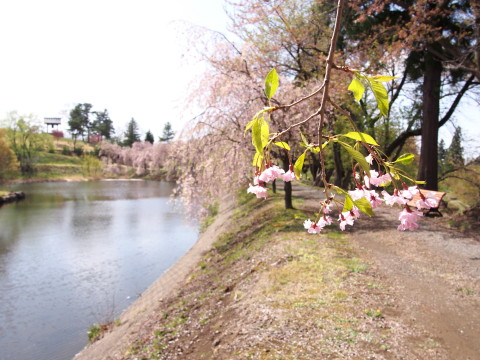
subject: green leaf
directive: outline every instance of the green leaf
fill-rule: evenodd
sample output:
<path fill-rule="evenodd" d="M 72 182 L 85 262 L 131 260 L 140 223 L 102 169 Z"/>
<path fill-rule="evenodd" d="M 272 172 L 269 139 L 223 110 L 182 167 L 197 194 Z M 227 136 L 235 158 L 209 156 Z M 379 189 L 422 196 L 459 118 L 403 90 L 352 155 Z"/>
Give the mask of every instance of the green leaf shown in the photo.
<path fill-rule="evenodd" d="M 253 144 L 255 148 L 257 153 L 262 154 L 263 154 L 263 150 L 262 131 L 263 123 L 265 122 L 263 117 L 257 119 L 256 120 L 252 126 L 252 144 Z"/>
<path fill-rule="evenodd" d="M 372 78 L 369 77 L 368 80 L 377 102 L 378 107 L 382 115 L 388 115 L 389 104 L 387 91 L 386 89 L 381 82 L 377 81 Z"/>
<path fill-rule="evenodd" d="M 346 212 L 351 210 L 353 208 L 354 202 L 350 195 L 347 192 L 345 196 L 344 206 L 342 212 Z"/>
<path fill-rule="evenodd" d="M 301 130 L 300 132 L 301 138 L 303 142 L 307 147 L 309 143 L 309 142 L 306 138 L 302 132 Z"/>
<path fill-rule="evenodd" d="M 245 129 L 245 133 L 250 129 L 259 118 L 264 118 L 263 113 L 268 112 L 275 109 L 275 107 L 265 107 L 265 108 L 256 113 L 255 115 L 249 123 L 248 122 Z"/>
<path fill-rule="evenodd" d="M 256 152 L 253 159 L 252 165 L 257 167 L 260 168 L 263 160 L 263 155 L 262 155 L 257 152 Z"/>
<path fill-rule="evenodd" d="M 294 165 L 294 172 L 298 180 L 299 178 L 300 180 L 301 173 L 302 171 L 305 158 L 305 157 L 307 150 L 303 153 L 303 154 L 299 156 Z"/>
<path fill-rule="evenodd" d="M 311 147 L 310 150 L 312 153 L 316 154 L 320 152 L 320 147 L 314 146 L 316 147 Z"/>
<path fill-rule="evenodd" d="M 370 216 L 375 216 L 371 205 L 368 199 L 364 198 L 360 198 L 362 199 L 356 200 L 354 202 L 355 206 L 361 211 Z"/>
<path fill-rule="evenodd" d="M 271 69 L 266 77 L 265 82 L 265 94 L 269 100 L 270 99 L 274 96 L 274 95 L 278 87 L 279 83 L 278 75 L 275 69 Z"/>
<path fill-rule="evenodd" d="M 355 98 L 358 102 L 361 100 L 365 90 L 363 83 L 355 76 L 354 77 L 348 88 L 349 91 L 352 91 Z"/>
<path fill-rule="evenodd" d="M 415 155 L 410 153 L 407 153 L 402 155 L 393 163 L 402 163 L 406 165 L 410 164 L 414 159 L 415 157 Z"/>
<path fill-rule="evenodd" d="M 261 132 L 262 150 L 268 144 L 269 140 L 269 135 L 270 137 L 268 122 L 264 120 L 261 125 Z"/>
<path fill-rule="evenodd" d="M 290 148 L 288 144 L 284 142 L 275 142 L 274 145 L 278 146 L 287 150 L 290 150 Z"/>
<path fill-rule="evenodd" d="M 253 126 L 256 120 L 256 118 L 255 118 L 249 122 L 246 126 L 245 131 L 245 133 Z"/>
<path fill-rule="evenodd" d="M 379 145 L 375 140 L 374 138 L 369 135 L 365 133 L 357 132 L 350 132 L 348 133 L 340 136 L 342 136 L 347 137 L 355 140 L 364 142 L 370 144 L 370 145 L 379 146 Z"/>
<path fill-rule="evenodd" d="M 394 76 L 392 76 L 378 75 L 373 77 L 374 80 L 382 82 L 387 82 L 394 79 L 399 78 Z"/>
<path fill-rule="evenodd" d="M 299 146 L 306 147 L 308 146 L 303 142 L 298 143 L 301 145 Z"/>
<path fill-rule="evenodd" d="M 426 184 L 426 181 L 415 180 L 415 183 L 418 184 L 422 185 Z"/>
<path fill-rule="evenodd" d="M 337 142 L 344 148 L 345 148 L 350 155 L 355 161 L 359 163 L 359 164 L 367 174 L 370 174 L 370 166 L 363 155 L 358 151 L 354 149 L 349 145 L 343 142 L 339 141 Z"/>
<path fill-rule="evenodd" d="M 337 186 L 333 186 L 333 188 L 338 192 L 336 193 L 342 194 L 346 196 L 349 196 L 348 192 L 341 188 Z"/>

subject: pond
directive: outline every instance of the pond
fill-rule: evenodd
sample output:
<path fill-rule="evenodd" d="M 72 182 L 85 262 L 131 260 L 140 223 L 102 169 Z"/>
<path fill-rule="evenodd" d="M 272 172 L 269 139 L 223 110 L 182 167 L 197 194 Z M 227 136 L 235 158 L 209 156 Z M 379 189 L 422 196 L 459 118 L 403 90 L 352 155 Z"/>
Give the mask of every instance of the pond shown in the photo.
<path fill-rule="evenodd" d="M 98 181 L 28 184 L 13 186 L 8 190 L 23 191 L 27 194 L 26 200 L 0 207 L 0 360 L 69 360 L 88 343 L 87 329 L 95 323 L 104 323 L 113 320 L 193 245 L 198 235 L 197 228 L 174 209 L 169 199 L 174 185 L 168 183 L 144 181 Z"/>

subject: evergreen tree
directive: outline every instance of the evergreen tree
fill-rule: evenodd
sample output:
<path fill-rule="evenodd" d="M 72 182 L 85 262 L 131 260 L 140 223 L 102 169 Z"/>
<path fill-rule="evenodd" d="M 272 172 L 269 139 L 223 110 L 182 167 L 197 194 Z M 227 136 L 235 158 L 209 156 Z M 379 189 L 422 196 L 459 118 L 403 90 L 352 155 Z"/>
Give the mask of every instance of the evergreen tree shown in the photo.
<path fill-rule="evenodd" d="M 143 141 L 147 142 L 147 141 L 151 143 L 152 145 L 154 142 L 154 137 L 152 133 L 148 130 L 145 136 L 145 140 Z"/>
<path fill-rule="evenodd" d="M 139 133 L 138 126 L 133 117 L 129 123 L 128 122 L 127 130 L 124 135 L 125 137 L 123 144 L 125 146 L 131 147 L 133 143 L 140 141 L 140 137 Z"/>
<path fill-rule="evenodd" d="M 447 151 L 444 140 L 442 138 L 438 146 L 438 158 L 439 170 L 439 174 L 444 174 L 447 170 L 447 164 L 446 159 L 447 155 Z"/>
<path fill-rule="evenodd" d="M 447 164 L 453 168 L 457 168 L 463 166 L 465 163 L 463 155 L 463 148 L 461 143 L 462 141 L 461 127 L 457 127 L 454 133 L 451 144 L 446 152 L 446 160 Z"/>
<path fill-rule="evenodd" d="M 167 143 L 174 139 L 175 133 L 172 129 L 170 122 L 167 122 L 164 127 L 163 132 L 163 134 L 159 139 L 160 142 L 165 142 Z"/>
<path fill-rule="evenodd" d="M 102 136 L 106 139 L 110 140 L 112 136 L 115 132 L 112 121 L 109 116 L 107 109 L 106 108 L 103 112 L 101 111 L 94 112 L 96 118 L 93 123 L 92 128 L 94 132 Z"/>
<path fill-rule="evenodd" d="M 78 136 L 82 136 L 82 140 L 87 132 L 87 141 L 89 140 L 90 130 L 92 126 L 92 122 L 90 120 L 90 112 L 92 105 L 88 103 L 83 104 L 77 104 L 74 109 L 71 110 L 70 114 L 70 118 L 68 122 L 69 127 L 68 131 L 71 133 L 74 140 L 74 146 Z"/>

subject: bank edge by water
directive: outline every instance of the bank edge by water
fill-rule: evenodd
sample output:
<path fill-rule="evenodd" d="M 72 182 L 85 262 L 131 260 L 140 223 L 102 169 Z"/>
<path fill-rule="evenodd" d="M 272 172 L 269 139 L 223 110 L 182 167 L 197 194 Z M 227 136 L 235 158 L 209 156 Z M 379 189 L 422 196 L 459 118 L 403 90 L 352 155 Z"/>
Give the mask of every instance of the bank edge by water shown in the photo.
<path fill-rule="evenodd" d="M 233 197 L 222 199 L 219 214 L 215 220 L 198 239 L 189 251 L 185 254 L 170 268 L 164 273 L 131 305 L 116 319 L 112 328 L 100 339 L 86 346 L 82 351 L 75 355 L 74 360 L 108 360 L 122 357 L 142 332 L 142 328 L 150 319 L 160 304 L 180 290 L 187 277 L 198 264 L 204 255 L 218 239 L 228 226 L 230 220 L 235 212 L 235 201 Z"/>

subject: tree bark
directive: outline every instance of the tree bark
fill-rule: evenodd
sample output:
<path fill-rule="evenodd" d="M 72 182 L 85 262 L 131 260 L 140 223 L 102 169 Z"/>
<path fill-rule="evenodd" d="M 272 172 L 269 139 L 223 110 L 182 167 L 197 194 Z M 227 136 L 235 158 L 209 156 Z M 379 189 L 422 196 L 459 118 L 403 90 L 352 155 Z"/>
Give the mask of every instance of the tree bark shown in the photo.
<path fill-rule="evenodd" d="M 426 46 L 425 55 L 425 64 L 423 90 L 422 123 L 421 151 L 419 169 L 417 180 L 427 181 L 423 187 L 430 190 L 438 190 L 438 135 L 440 108 L 440 92 L 441 86 L 442 64 L 433 54 L 430 50 L 436 44 L 430 44 Z"/>
<path fill-rule="evenodd" d="M 292 201 L 292 186 L 291 182 L 285 182 L 284 180 L 284 195 L 285 209 L 294 209 Z M 288 172 L 289 166 L 289 161 L 288 156 L 284 155 L 282 158 L 283 169 Z"/>
<path fill-rule="evenodd" d="M 333 153 L 335 168 L 335 175 L 334 184 L 337 186 L 341 187 L 345 173 L 341 157 L 340 146 L 339 144 L 335 143 L 333 145 Z"/>

